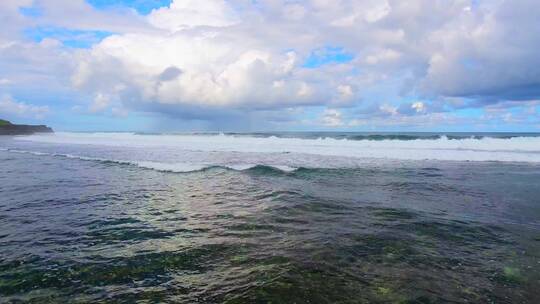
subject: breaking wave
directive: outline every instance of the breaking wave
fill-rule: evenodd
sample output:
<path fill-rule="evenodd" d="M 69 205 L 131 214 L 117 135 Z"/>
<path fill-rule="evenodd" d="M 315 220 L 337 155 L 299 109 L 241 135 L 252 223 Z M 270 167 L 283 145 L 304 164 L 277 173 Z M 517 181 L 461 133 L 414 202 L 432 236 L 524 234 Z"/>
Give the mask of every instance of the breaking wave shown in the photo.
<path fill-rule="evenodd" d="M 143 151 L 147 149 L 159 149 L 166 152 L 193 151 L 212 153 L 230 152 L 258 154 L 273 153 L 285 153 L 354 158 L 415 160 L 491 161 L 530 162 L 540 162 L 540 137 L 470 137 L 458 139 L 452 139 L 446 136 L 429 140 L 423 139 L 397 140 L 392 139 L 380 140 L 358 140 L 327 138 L 267 137 L 227 135 L 202 134 L 158 135 L 144 135 L 132 133 L 57 133 L 50 135 L 36 135 L 17 137 L 16 141 L 21 141 L 59 145 L 78 145 L 122 148 Z M 193 163 L 189 160 L 180 160 L 180 162 Z"/>
<path fill-rule="evenodd" d="M 209 164 L 174 163 L 170 163 L 147 161 L 136 161 L 111 159 L 92 157 L 80 156 L 69 154 L 41 152 L 11 149 L 0 148 L 0 151 L 5 151 L 14 153 L 29 154 L 39 156 L 45 156 L 58 157 L 88 161 L 101 162 L 99 163 L 135 166 L 140 168 L 153 170 L 162 172 L 183 173 L 202 171 L 217 168 L 238 171 L 249 171 L 254 172 L 267 171 L 277 171 L 283 173 L 292 172 L 298 169 L 296 168 L 285 166 L 271 166 L 256 164 L 217 165 Z"/>
<path fill-rule="evenodd" d="M 471 136 L 466 138 L 454 139 L 445 136 L 429 139 L 399 139 L 369 140 L 326 138 L 311 138 L 312 134 L 300 134 L 304 137 L 294 137 L 262 136 L 250 134 L 147 134 L 125 133 L 56 133 L 15 137 L 0 142 L 0 150 L 44 156 L 42 155 L 120 165 L 126 165 L 159 171 L 180 173 L 202 171 L 217 168 L 255 173 L 280 173 L 296 172 L 303 169 L 343 169 L 385 165 L 408 161 L 484 161 L 540 163 L 540 137 L 528 136 L 487 137 Z"/>

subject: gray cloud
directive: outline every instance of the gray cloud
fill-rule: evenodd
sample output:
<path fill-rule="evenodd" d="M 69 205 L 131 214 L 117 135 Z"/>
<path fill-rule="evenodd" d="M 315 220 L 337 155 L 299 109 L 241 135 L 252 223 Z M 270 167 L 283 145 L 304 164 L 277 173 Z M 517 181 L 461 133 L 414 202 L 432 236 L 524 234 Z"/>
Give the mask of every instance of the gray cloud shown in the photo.
<path fill-rule="evenodd" d="M 174 80 L 181 75 L 182 71 L 179 68 L 172 66 L 167 68 L 159 75 L 158 79 L 163 82 L 170 81 Z"/>

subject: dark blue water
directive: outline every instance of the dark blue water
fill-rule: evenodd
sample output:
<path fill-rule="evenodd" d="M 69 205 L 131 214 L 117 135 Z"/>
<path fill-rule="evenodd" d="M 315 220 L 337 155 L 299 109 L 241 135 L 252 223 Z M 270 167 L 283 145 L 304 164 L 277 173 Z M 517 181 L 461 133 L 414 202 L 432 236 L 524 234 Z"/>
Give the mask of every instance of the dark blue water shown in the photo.
<path fill-rule="evenodd" d="M 355 168 L 302 168 L 289 173 L 265 165 L 242 170 L 213 167 L 189 173 L 160 172 L 127 164 L 5 151 L 0 152 L 0 303 L 540 303 L 540 165 L 524 163 L 428 161 L 380 162 Z"/>

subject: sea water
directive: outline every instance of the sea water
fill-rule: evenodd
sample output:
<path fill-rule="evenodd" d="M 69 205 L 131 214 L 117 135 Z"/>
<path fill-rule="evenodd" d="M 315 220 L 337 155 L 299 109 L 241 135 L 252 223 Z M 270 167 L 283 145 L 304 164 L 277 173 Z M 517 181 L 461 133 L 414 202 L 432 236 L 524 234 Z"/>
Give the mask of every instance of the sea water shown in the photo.
<path fill-rule="evenodd" d="M 270 303 L 539 303 L 540 285 L 540 138 L 537 134 L 391 133 L 225 133 L 143 134 L 133 133 L 60 133 L 0 138 L 0 303 L 33 302 L 106 303 Z"/>

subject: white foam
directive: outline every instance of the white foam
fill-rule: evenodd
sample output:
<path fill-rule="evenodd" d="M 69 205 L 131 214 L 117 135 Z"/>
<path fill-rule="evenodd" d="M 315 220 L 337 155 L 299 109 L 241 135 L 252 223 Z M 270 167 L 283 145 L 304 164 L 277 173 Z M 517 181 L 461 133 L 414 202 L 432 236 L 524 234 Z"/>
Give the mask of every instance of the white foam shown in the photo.
<path fill-rule="evenodd" d="M 48 156 L 61 157 L 89 161 L 104 162 L 135 166 L 141 168 L 154 170 L 164 172 L 184 173 L 200 171 L 206 169 L 214 167 L 221 167 L 238 171 L 242 171 L 252 169 L 260 164 L 238 164 L 234 165 L 212 164 L 179 163 L 181 162 L 172 163 L 148 161 L 135 161 L 103 158 L 80 156 L 71 154 L 53 153 L 40 152 L 23 150 L 0 148 L 0 151 L 5 151 L 13 153 L 29 154 L 37 156 Z M 292 172 L 297 169 L 292 167 L 275 165 L 277 166 L 270 166 L 285 172 Z"/>
<path fill-rule="evenodd" d="M 269 138 L 243 136 L 217 135 L 142 135 L 130 133 L 57 133 L 17 137 L 16 140 L 64 145 L 85 145 L 144 149 L 149 148 L 160 148 L 171 151 L 233 152 L 248 153 L 285 153 L 360 158 L 381 158 L 403 160 L 435 160 L 540 162 L 540 137 L 491 138 L 487 137 L 480 139 L 469 138 L 456 140 L 444 137 L 433 140 L 414 140 L 404 141 L 396 140 L 362 141 L 326 138 L 312 139 L 268 137 Z M 288 163 L 278 165 L 297 167 Z"/>

